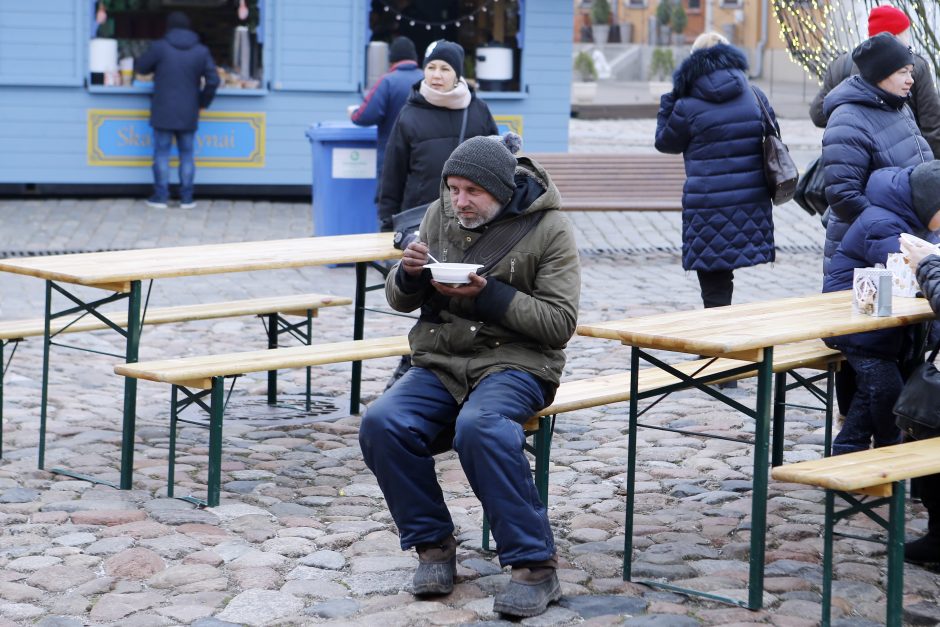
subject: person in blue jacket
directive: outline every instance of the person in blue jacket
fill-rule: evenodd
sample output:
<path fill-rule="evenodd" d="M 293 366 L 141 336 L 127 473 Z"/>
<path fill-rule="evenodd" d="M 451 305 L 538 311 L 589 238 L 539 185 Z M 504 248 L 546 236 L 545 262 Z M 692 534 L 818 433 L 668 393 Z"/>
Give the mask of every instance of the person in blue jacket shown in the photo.
<path fill-rule="evenodd" d="M 763 171 L 762 142 L 764 134 L 764 118 L 757 97 L 773 118 L 773 110 L 763 93 L 748 83 L 746 57 L 720 34 L 706 33 L 696 38 L 691 54 L 674 73 L 674 90 L 662 96 L 655 137 L 657 151 L 683 155 L 687 177 L 682 197 L 682 263 L 684 269 L 697 271 L 705 308 L 729 305 L 732 299 L 734 269 L 775 261 L 772 203 Z"/>
<path fill-rule="evenodd" d="M 823 292 L 852 289 L 854 269 L 886 264 L 888 254 L 900 252 L 899 234 L 904 233 L 921 234 L 940 225 L 940 161 L 931 161 L 920 165 L 903 168 L 893 167 L 876 170 L 870 177 L 864 191 L 869 204 L 847 230 L 828 267 L 824 280 Z M 834 455 L 870 449 L 873 439 L 875 448 L 898 443 L 900 433 L 895 423 L 893 408 L 903 386 L 900 362 L 911 347 L 910 328 L 902 327 L 827 338 L 826 344 L 843 352 L 856 374 L 856 389 L 843 425 L 833 442 L 832 451 Z"/>
<path fill-rule="evenodd" d="M 394 38 L 389 47 L 388 57 L 390 65 L 388 72 L 378 79 L 365 97 L 360 106 L 351 113 L 350 118 L 353 123 L 359 126 L 370 126 L 377 125 L 377 180 L 381 180 L 381 175 L 385 149 L 394 124 L 411 93 L 412 86 L 423 79 L 424 74 L 417 62 L 417 53 L 413 41 L 404 35 Z"/>
<path fill-rule="evenodd" d="M 153 175 L 154 179 L 154 193 L 146 202 L 149 207 L 164 209 L 168 207 L 169 195 L 169 157 L 174 137 L 179 151 L 180 207 L 184 209 L 194 208 L 195 137 L 200 109 L 209 107 L 220 82 L 215 65 L 208 49 L 200 43 L 198 35 L 191 30 L 189 19 L 183 12 L 175 11 L 168 14 L 164 39 L 156 40 L 143 55 L 135 60 L 135 72 L 139 74 L 154 74 L 154 88 L 151 103 L 151 125 L 153 129 L 154 147 Z"/>
<path fill-rule="evenodd" d="M 884 32 L 867 39 L 853 50 L 852 58 L 860 73 L 846 79 L 826 95 L 823 104 L 823 113 L 828 119 L 822 142 L 822 157 L 828 204 L 823 261 L 824 274 L 828 273 L 831 259 L 850 225 L 871 204 L 864 192 L 870 174 L 877 169 L 891 166 L 902 167 L 916 165 L 933 159 L 932 150 L 918 127 L 908 104 L 912 87 L 915 58 L 911 50 L 892 34 Z M 847 415 L 855 392 L 855 377 L 851 365 L 841 369 L 836 377 L 836 394 L 841 415 Z"/>

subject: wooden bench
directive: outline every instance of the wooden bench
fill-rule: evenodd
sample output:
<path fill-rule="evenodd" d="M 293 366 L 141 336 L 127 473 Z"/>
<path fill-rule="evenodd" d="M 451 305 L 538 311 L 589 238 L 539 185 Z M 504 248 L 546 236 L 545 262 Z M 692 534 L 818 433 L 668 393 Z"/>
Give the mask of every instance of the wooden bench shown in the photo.
<path fill-rule="evenodd" d="M 781 466 L 773 469 L 772 477 L 779 481 L 816 486 L 826 490 L 824 535 L 822 610 L 822 625 L 829 625 L 831 609 L 831 591 L 833 567 L 833 528 L 838 521 L 857 513 L 864 513 L 887 530 L 887 593 L 886 624 L 890 627 L 900 627 L 902 623 L 903 571 L 905 512 L 905 480 L 940 473 L 940 437 Z M 889 514 L 887 522 L 883 517 L 873 514 L 873 509 L 888 505 Z M 835 499 L 837 495 L 848 503 L 848 508 L 835 511 Z"/>
<path fill-rule="evenodd" d="M 529 155 L 545 168 L 562 195 L 563 209 L 573 211 L 664 211 L 681 210 L 682 191 L 686 178 L 683 158 L 679 155 L 602 153 L 540 153 Z"/>
<path fill-rule="evenodd" d="M 320 308 L 353 304 L 351 298 L 320 294 L 304 294 L 300 295 L 277 296 L 221 302 L 147 309 L 143 314 L 142 325 L 154 325 L 254 315 L 267 317 L 268 347 L 272 348 L 278 346 L 278 336 L 284 333 L 290 333 L 309 344 L 311 340 L 311 323 Z M 22 320 L 0 321 L 0 434 L 2 434 L 3 404 L 3 377 L 19 343 L 27 338 L 44 336 L 45 328 L 44 318 Z M 50 321 L 50 339 L 62 334 L 109 329 L 110 325 L 94 315 L 83 315 L 67 319 L 59 318 Z M 127 328 L 127 312 L 116 312 L 108 315 L 113 324 L 120 328 Z M 269 379 L 269 399 L 276 386 L 276 373 L 272 373 Z M 307 319 L 296 325 L 283 316 L 299 316 Z M 15 345 L 8 359 L 4 360 L 4 348 L 9 344 Z M 44 438 L 40 438 L 40 448 L 44 449 Z M 0 438 L 0 455 L 2 455 L 2 438 Z"/>
<path fill-rule="evenodd" d="M 200 505 L 217 506 L 219 501 L 222 431 L 224 417 L 223 378 L 271 370 L 305 367 L 402 355 L 411 352 L 406 335 L 271 350 L 188 357 L 117 365 L 114 370 L 118 375 L 172 384 L 170 464 L 168 475 L 168 496 L 173 496 L 173 469 L 175 450 L 175 435 L 179 410 L 210 395 L 210 402 L 202 405 L 210 413 L 209 476 L 206 501 L 190 497 L 185 498 Z M 547 499 L 549 455 L 555 416 L 560 413 L 629 400 L 629 374 L 621 373 L 561 384 L 552 403 L 527 422 L 523 429 L 535 439 L 528 448 L 536 456 L 536 484 L 543 499 Z M 827 348 L 819 339 L 780 347 L 774 352 L 774 370 L 782 375 L 797 368 L 829 369 L 841 359 L 840 352 Z M 753 372 L 721 376 L 725 372 L 742 369 L 747 363 L 736 360 L 707 358 L 684 362 L 677 367 L 684 373 L 716 382 L 753 376 Z M 665 389 L 682 384 L 679 379 L 655 369 L 647 369 L 640 372 L 640 392 Z M 775 422 L 774 435 L 782 441 L 782 413 L 779 428 Z M 178 400 L 178 391 L 182 391 L 185 398 Z"/>

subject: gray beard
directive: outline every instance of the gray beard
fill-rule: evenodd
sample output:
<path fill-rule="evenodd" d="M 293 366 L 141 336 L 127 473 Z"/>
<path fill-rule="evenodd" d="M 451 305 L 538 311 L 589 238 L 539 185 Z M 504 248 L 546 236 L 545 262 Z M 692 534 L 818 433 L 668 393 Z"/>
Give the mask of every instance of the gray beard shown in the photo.
<path fill-rule="evenodd" d="M 475 229 L 485 224 L 488 221 L 482 218 L 478 218 L 474 220 L 469 222 L 465 222 L 459 217 L 456 218 L 461 227 L 468 229 Z"/>

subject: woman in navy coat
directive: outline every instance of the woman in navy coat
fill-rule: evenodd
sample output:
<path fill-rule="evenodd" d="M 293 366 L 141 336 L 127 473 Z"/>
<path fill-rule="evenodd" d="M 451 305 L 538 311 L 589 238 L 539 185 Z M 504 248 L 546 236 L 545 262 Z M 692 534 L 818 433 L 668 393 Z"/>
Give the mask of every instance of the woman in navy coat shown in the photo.
<path fill-rule="evenodd" d="M 764 118 L 757 97 L 773 118 L 774 113 L 763 93 L 749 85 L 747 77 L 748 63 L 743 53 L 730 45 L 724 37 L 716 33 L 705 33 L 695 40 L 692 53 L 675 72 L 673 92 L 662 95 L 654 145 L 661 153 L 683 153 L 687 178 L 683 193 L 683 269 L 697 271 L 704 307 L 729 305 L 732 297 L 734 269 L 774 261 L 775 255 L 772 203 L 763 171 L 762 142 L 764 134 Z"/>

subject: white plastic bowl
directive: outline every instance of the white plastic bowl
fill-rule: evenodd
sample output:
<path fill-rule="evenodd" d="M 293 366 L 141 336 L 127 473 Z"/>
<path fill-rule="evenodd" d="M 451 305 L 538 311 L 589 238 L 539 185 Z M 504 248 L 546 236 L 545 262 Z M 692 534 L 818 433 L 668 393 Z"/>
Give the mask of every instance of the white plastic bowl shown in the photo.
<path fill-rule="evenodd" d="M 469 283 L 469 274 L 483 267 L 481 264 L 453 263 L 434 263 L 425 265 L 426 268 L 430 269 L 434 280 L 441 283 L 456 284 L 464 284 Z"/>

